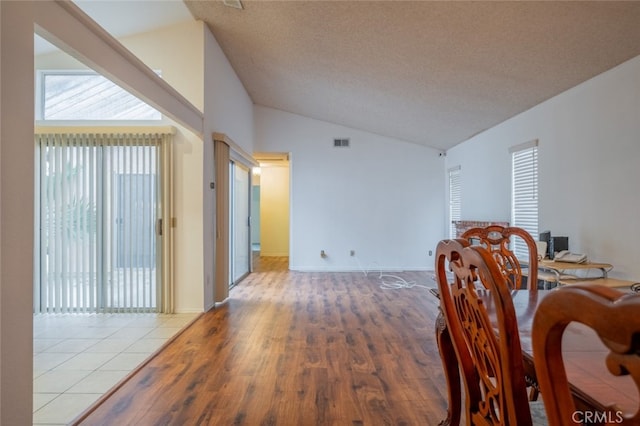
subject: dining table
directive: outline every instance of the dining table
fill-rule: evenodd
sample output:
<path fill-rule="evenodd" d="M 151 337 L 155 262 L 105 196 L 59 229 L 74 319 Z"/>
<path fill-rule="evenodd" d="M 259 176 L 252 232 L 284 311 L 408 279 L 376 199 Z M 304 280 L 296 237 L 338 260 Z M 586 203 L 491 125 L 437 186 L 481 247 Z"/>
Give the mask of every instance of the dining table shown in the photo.
<path fill-rule="evenodd" d="M 562 349 L 565 366 L 576 408 L 577 413 L 615 413 L 620 409 L 634 412 L 638 405 L 638 391 L 630 376 L 615 376 L 608 371 L 604 360 L 608 351 L 596 333 L 588 327 L 576 322 L 569 324 L 563 335 Z M 527 385 L 537 389 L 537 385 L 531 335 L 533 319 L 539 302 L 556 289 L 532 291 L 524 290 L 512 290 L 511 294 L 516 315 L 523 358 L 523 363 Z M 448 386 L 448 408 L 447 417 L 439 423 L 443 426 L 460 424 L 462 397 L 460 376 L 456 355 L 441 311 L 436 321 L 436 336 Z M 483 302 L 491 319 L 495 324 L 495 310 L 489 290 L 476 290 Z M 438 297 L 438 290 L 433 288 L 432 293 Z M 608 417 L 598 414 L 599 419 Z"/>

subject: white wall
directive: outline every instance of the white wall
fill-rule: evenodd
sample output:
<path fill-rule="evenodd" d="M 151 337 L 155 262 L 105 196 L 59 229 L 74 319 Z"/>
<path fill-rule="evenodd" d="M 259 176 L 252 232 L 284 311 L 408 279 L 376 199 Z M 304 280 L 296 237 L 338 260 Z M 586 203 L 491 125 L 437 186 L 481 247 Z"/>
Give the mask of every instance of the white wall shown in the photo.
<path fill-rule="evenodd" d="M 427 254 L 445 234 L 444 219 L 444 162 L 436 150 L 256 105 L 254 110 L 255 124 L 256 152 L 291 152 L 291 225 L 290 268 L 294 270 L 357 270 L 361 269 L 408 270 L 433 270 L 433 258 Z M 335 137 L 351 138 L 350 148 L 332 148 Z M 320 250 L 325 250 L 328 255 L 326 259 L 320 258 Z M 355 250 L 356 257 L 349 256 L 350 250 Z"/>
<path fill-rule="evenodd" d="M 290 186 L 290 171 L 288 165 L 268 165 L 261 167 L 260 186 L 260 222 L 260 240 L 261 247 L 260 252 L 261 256 L 289 256 L 289 236 Z"/>
<path fill-rule="evenodd" d="M 209 188 L 210 183 L 215 181 L 215 176 L 212 133 L 216 132 L 225 134 L 238 145 L 248 153 L 252 153 L 254 144 L 253 121 L 253 103 L 210 30 L 205 25 L 204 30 L 204 111 L 205 115 L 204 132 L 205 136 L 202 157 L 203 165 L 202 192 L 203 206 L 203 251 L 205 284 L 204 289 L 205 309 L 214 306 L 214 300 L 222 300 L 215 293 L 214 281 L 215 263 L 215 192 Z"/>
<path fill-rule="evenodd" d="M 252 153 L 254 148 L 253 103 L 215 38 L 205 25 L 205 45 L 204 84 L 205 90 L 204 97 L 206 120 L 205 126 L 209 126 L 208 137 L 214 132 L 223 133 L 248 153 Z"/>
<path fill-rule="evenodd" d="M 507 147 L 535 139 L 539 139 L 539 230 L 549 230 L 555 235 L 568 236 L 571 251 L 587 253 L 591 260 L 613 263 L 614 267 L 611 275 L 640 281 L 640 264 L 637 260 L 640 254 L 637 241 L 640 229 L 637 213 L 640 208 L 640 193 L 635 188 L 640 179 L 640 139 L 640 56 L 629 61 L 551 99 L 447 151 L 447 167 L 462 165 L 462 218 L 470 220 L 499 219 L 510 220 L 510 155 Z"/>

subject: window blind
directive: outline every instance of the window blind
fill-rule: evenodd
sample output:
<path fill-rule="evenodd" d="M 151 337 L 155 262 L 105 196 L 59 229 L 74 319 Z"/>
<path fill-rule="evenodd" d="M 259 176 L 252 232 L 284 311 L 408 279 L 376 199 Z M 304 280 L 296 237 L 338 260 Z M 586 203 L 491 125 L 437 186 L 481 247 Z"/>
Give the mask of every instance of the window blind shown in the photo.
<path fill-rule="evenodd" d="M 164 203 L 166 184 L 162 178 L 162 160 L 165 147 L 171 140 L 171 134 L 155 133 L 133 134 L 103 134 L 44 133 L 36 135 L 36 143 L 38 164 L 37 195 L 38 210 L 36 235 L 39 255 L 35 286 L 35 311 L 51 313 L 82 312 L 158 312 L 163 310 L 162 262 Z"/>
<path fill-rule="evenodd" d="M 512 225 L 525 229 L 537 240 L 538 230 L 538 157 L 537 140 L 530 143 L 524 144 L 512 150 Z M 528 256 L 528 250 L 526 244 L 520 239 L 514 240 L 514 251 L 517 257 L 524 257 Z"/>
<path fill-rule="evenodd" d="M 449 187 L 449 215 L 450 221 L 449 238 L 456 238 L 456 228 L 454 222 L 461 220 L 461 168 L 460 166 L 449 169 L 448 173 Z"/>

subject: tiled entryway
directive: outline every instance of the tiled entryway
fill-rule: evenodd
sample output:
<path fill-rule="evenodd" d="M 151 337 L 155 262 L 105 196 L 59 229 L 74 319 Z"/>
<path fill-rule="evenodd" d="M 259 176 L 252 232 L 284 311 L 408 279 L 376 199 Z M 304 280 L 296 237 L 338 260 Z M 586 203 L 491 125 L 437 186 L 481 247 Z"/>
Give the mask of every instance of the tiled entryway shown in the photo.
<path fill-rule="evenodd" d="M 67 425 L 87 408 L 200 314 L 47 314 L 34 316 L 34 404 L 33 425 Z"/>

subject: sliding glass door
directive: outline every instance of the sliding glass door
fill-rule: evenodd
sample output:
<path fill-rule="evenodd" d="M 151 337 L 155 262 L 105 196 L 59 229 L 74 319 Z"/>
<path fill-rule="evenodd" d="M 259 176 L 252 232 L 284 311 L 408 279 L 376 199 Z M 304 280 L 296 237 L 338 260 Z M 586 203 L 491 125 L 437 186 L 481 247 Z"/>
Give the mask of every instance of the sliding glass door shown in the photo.
<path fill-rule="evenodd" d="M 251 251 L 250 242 L 250 170 L 245 166 L 232 160 L 230 166 L 230 222 L 230 286 L 234 285 L 243 278 L 250 272 Z"/>
<path fill-rule="evenodd" d="M 162 308 L 161 264 L 162 194 L 161 161 L 164 135 L 109 135 L 41 134 L 36 136 L 38 159 L 37 195 L 38 199 L 37 236 L 38 258 L 36 264 L 34 311 L 39 312 L 157 312 Z"/>

